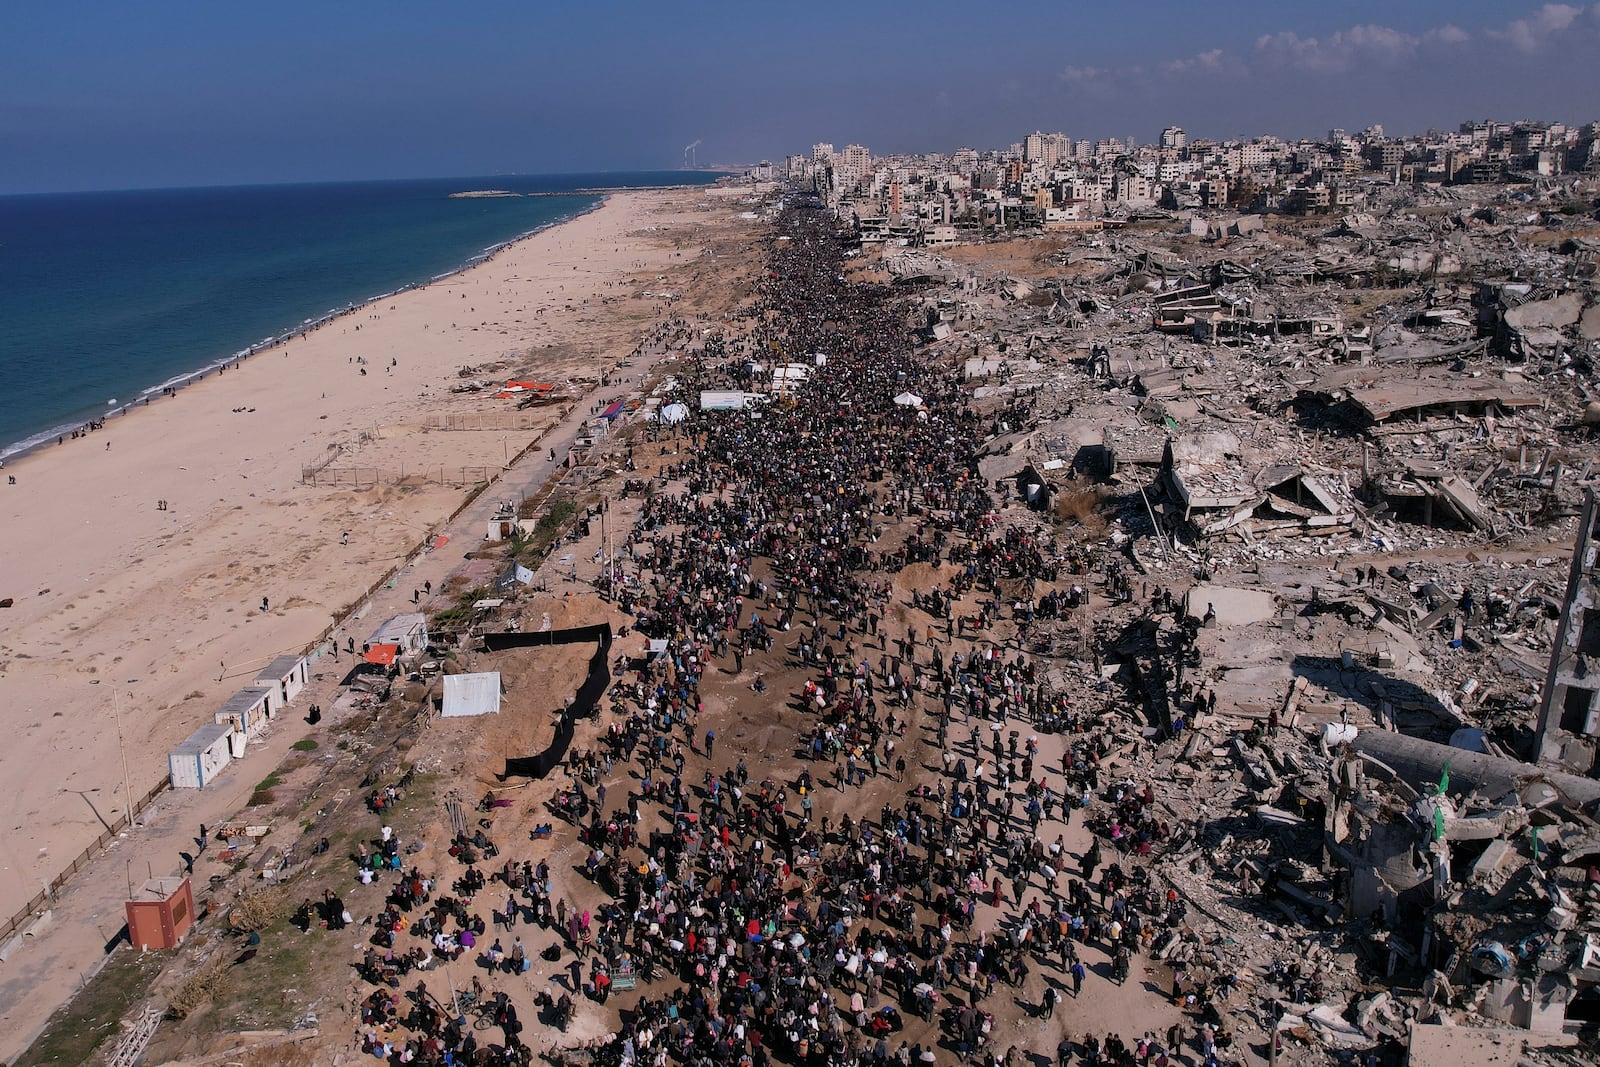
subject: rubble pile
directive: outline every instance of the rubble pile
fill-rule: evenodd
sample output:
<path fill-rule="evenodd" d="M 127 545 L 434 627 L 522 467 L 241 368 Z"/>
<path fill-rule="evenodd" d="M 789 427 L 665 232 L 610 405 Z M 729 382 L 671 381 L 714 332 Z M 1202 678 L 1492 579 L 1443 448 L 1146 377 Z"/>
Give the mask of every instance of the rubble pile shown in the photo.
<path fill-rule="evenodd" d="M 1206 994 L 1239 988 L 1226 1007 L 1244 1037 L 1276 1032 L 1294 1062 L 1324 1062 L 1409 1041 L 1415 1063 L 1446 1054 L 1580 1063 L 1573 1041 L 1600 1021 L 1600 793 L 1593 748 L 1600 721 L 1586 654 L 1600 654 L 1593 588 L 1599 310 L 1591 219 L 1513 188 L 1392 191 L 1390 203 L 1335 223 L 1190 216 L 1076 237 L 1027 279 L 975 269 L 900 270 L 928 356 L 964 379 L 987 431 L 976 473 L 1004 497 L 995 520 L 1080 565 L 1068 614 L 1033 620 L 1029 587 L 1007 590 L 1048 683 L 1125 741 L 1101 762 L 1113 780 L 1156 783 L 1155 804 L 1175 830 L 1151 866 L 1190 908 L 1189 921 L 1154 944 L 1151 955 Z"/>

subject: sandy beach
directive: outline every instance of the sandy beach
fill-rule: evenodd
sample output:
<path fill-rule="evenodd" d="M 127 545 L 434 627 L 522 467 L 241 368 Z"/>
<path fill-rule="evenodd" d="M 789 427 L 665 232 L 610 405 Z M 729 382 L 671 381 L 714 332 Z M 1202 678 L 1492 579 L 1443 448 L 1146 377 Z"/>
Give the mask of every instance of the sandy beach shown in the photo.
<path fill-rule="evenodd" d="M 570 383 L 583 405 L 625 385 L 633 371 L 616 367 L 670 308 L 662 296 L 702 251 L 691 232 L 709 219 L 733 220 L 737 209 L 717 191 L 672 189 L 615 194 L 590 214 L 515 243 L 469 271 L 375 303 L 107 423 L 104 429 L 6 465 L 17 484 L 0 486 L 1 596 L 15 602 L 0 614 L 0 726 L 11 739 L 0 759 L 8 824 L 0 839 L 0 917 L 14 913 L 116 817 L 124 802 L 116 712 L 135 798 L 166 776 L 166 754 L 279 653 L 300 651 L 349 608 L 367 586 L 432 534 L 472 483 L 498 470 L 568 410 L 558 405 L 519 413 L 517 430 L 443 430 L 450 416 L 514 412 L 515 402 L 449 392 L 466 366 L 475 380 L 527 376 Z M 302 484 L 302 472 L 331 459 L 322 476 L 346 470 L 371 489 Z M 352 624 L 350 637 L 363 640 L 370 619 Z M 458 562 L 470 544 L 439 549 Z"/>

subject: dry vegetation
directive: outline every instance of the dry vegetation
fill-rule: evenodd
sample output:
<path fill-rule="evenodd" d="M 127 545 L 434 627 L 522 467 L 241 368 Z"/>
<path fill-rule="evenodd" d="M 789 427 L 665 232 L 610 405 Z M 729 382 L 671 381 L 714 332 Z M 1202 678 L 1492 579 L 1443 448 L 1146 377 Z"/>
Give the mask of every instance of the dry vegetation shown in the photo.
<path fill-rule="evenodd" d="M 240 898 L 232 907 L 229 918 L 230 925 L 237 932 L 258 931 L 272 924 L 283 914 L 286 908 L 286 897 L 284 889 L 273 887 Z"/>
<path fill-rule="evenodd" d="M 227 978 L 228 960 L 224 952 L 218 951 L 187 974 L 168 997 L 167 1010 L 169 1017 L 180 1020 L 187 1018 L 203 1007 L 211 1003 L 221 990 Z"/>
<path fill-rule="evenodd" d="M 1058 494 L 1052 505 L 1052 512 L 1056 521 L 1070 527 L 1075 534 L 1086 540 L 1097 541 L 1103 538 L 1108 531 L 1107 511 L 1110 503 L 1108 493 L 1102 486 L 1066 491 Z"/>

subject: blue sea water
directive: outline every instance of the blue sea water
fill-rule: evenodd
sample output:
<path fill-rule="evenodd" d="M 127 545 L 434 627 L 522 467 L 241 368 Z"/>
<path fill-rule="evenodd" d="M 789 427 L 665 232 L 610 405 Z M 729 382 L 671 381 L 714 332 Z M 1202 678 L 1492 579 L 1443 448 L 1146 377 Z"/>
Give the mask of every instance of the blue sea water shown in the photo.
<path fill-rule="evenodd" d="M 251 347 L 356 304 L 460 269 L 507 241 L 573 217 L 600 202 L 584 189 L 709 183 L 720 176 L 704 172 L 644 172 L 181 189 L 0 197 L 0 457 L 106 414 L 184 376 L 234 358 Z M 451 199 L 452 192 L 486 189 L 564 195 Z"/>

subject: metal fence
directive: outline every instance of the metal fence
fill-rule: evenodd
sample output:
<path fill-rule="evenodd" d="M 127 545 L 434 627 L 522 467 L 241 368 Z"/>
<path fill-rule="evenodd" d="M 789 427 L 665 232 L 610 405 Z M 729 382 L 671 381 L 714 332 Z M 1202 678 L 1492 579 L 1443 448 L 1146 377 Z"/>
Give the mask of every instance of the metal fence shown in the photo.
<path fill-rule="evenodd" d="M 404 484 L 434 484 L 453 487 L 468 487 L 497 478 L 503 468 L 496 465 L 467 465 L 458 467 L 425 467 L 390 469 L 372 467 L 302 468 L 301 484 L 319 488 L 361 490 Z"/>
<path fill-rule="evenodd" d="M 392 482 L 392 477 L 386 477 L 378 468 L 330 467 L 302 467 L 301 484 L 316 487 L 343 488 L 360 490 L 374 488 L 380 483 L 387 484 Z"/>
<path fill-rule="evenodd" d="M 427 417 L 422 424 L 426 429 L 449 431 L 509 431 L 533 429 L 548 418 L 548 414 L 535 410 L 496 411 L 448 413 Z"/>
<path fill-rule="evenodd" d="M 302 482 L 324 470 L 346 452 L 377 438 L 373 432 L 361 429 L 358 434 L 356 442 L 352 444 L 335 443 L 327 446 L 322 457 L 317 461 L 309 466 L 302 468 Z"/>

